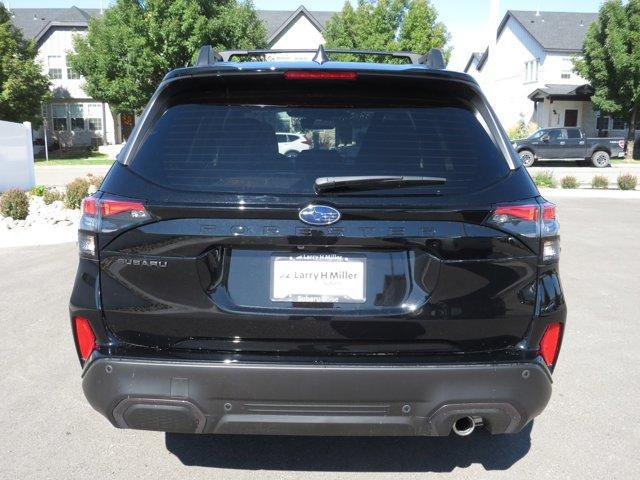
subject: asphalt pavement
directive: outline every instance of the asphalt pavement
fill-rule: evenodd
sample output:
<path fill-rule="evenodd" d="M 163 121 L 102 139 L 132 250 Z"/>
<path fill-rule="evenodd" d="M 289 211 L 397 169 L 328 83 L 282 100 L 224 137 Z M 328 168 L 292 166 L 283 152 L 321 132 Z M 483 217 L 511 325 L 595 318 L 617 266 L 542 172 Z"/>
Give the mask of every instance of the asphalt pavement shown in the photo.
<path fill-rule="evenodd" d="M 76 267 L 76 247 L 72 243 L 50 246 L 0 249 L 0 453 L 0 478 L 5 479 L 171 479 L 377 479 L 470 478 L 557 479 L 638 479 L 637 463 L 640 439 L 637 403 L 640 396 L 640 265 L 640 200 L 573 198 L 557 198 L 562 231 L 561 275 L 569 309 L 566 337 L 554 377 L 554 392 L 547 410 L 519 435 L 493 437 L 480 431 L 467 438 L 343 438 L 178 435 L 115 429 L 85 402 L 80 385 L 80 370 L 72 343 L 67 307 Z"/>

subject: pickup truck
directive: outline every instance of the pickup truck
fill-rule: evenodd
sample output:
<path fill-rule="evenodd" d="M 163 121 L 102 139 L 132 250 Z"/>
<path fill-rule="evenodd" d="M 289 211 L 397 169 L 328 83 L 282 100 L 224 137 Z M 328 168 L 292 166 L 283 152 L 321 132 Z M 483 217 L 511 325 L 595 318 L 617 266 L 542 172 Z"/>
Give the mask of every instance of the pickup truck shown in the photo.
<path fill-rule="evenodd" d="M 568 161 L 586 161 L 599 168 L 607 167 L 610 163 L 611 158 L 625 158 L 626 142 L 622 137 L 616 138 L 588 138 L 582 128 L 549 128 L 539 129 L 526 139 L 513 141 L 513 146 L 518 153 L 525 167 L 530 167 L 537 161 L 555 160 Z"/>

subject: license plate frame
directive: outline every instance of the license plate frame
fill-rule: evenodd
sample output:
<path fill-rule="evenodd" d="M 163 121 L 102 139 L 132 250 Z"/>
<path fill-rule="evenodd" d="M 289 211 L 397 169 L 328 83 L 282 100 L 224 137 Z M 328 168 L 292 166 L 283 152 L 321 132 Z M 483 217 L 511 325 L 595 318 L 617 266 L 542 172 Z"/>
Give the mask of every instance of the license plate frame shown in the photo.
<path fill-rule="evenodd" d="M 275 254 L 271 257 L 270 274 L 270 298 L 272 302 L 284 303 L 361 304 L 366 302 L 366 257 L 362 255 L 320 254 L 306 254 Z M 315 288 L 314 283 L 317 287 L 317 291 L 309 291 Z M 313 275 L 305 278 L 305 274 Z M 281 276 L 288 273 L 289 277 Z M 352 279 L 349 275 L 356 275 Z"/>

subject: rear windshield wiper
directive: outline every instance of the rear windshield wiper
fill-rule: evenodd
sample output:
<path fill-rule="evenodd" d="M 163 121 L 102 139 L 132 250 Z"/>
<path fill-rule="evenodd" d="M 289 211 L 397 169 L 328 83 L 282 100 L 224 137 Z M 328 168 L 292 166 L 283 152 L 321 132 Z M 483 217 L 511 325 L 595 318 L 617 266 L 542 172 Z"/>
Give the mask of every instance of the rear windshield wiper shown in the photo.
<path fill-rule="evenodd" d="M 416 176 L 340 176 L 338 177 L 320 177 L 315 180 L 314 188 L 317 194 L 332 191 L 356 191 L 398 188 L 404 188 L 416 186 L 433 185 L 444 185 L 447 179 L 440 177 Z"/>

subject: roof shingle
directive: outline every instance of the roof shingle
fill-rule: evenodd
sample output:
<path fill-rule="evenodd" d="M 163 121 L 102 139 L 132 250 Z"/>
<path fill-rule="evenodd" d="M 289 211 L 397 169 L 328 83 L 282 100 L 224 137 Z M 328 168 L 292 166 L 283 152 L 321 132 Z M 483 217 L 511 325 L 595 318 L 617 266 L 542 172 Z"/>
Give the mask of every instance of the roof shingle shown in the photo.
<path fill-rule="evenodd" d="M 58 23 L 87 25 L 90 18 L 100 15 L 100 9 L 81 9 L 75 6 L 68 8 L 18 8 L 12 9 L 14 23 L 22 32 L 25 39 L 38 39 L 48 25 Z M 268 38 L 270 38 L 283 27 L 283 24 L 297 11 L 281 10 L 258 10 L 258 15 L 265 23 Z M 329 11 L 314 11 L 308 12 L 324 29 L 327 21 L 335 12 Z"/>
<path fill-rule="evenodd" d="M 588 27 L 598 18 L 598 13 L 566 12 L 545 12 L 509 10 L 505 16 L 498 30 L 498 37 L 511 16 L 520 23 L 545 50 L 551 51 L 581 52 Z"/>
<path fill-rule="evenodd" d="M 77 7 L 69 8 L 19 8 L 11 9 L 13 17 L 13 23 L 21 30 L 24 37 L 29 40 L 37 38 L 50 23 L 55 22 L 66 24 L 80 24 L 87 25 L 89 18 L 101 15 L 99 9 L 81 9 Z"/>

